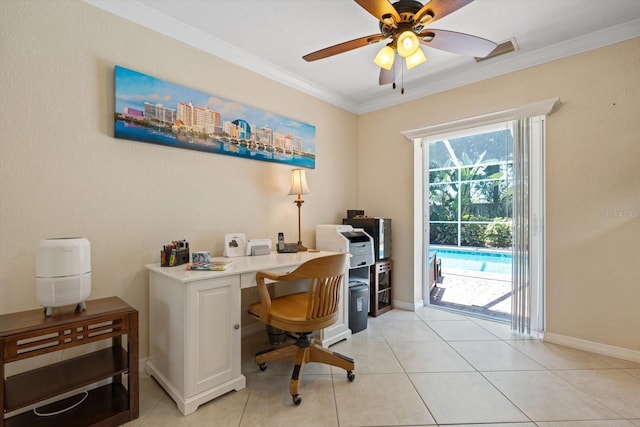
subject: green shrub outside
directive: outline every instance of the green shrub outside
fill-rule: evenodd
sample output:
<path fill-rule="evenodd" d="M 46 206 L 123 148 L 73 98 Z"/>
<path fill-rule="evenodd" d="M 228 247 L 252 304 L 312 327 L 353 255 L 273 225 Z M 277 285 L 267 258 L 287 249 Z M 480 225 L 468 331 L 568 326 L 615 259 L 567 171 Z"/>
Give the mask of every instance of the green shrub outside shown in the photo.
<path fill-rule="evenodd" d="M 481 247 L 485 246 L 485 234 L 486 224 L 467 224 L 463 223 L 461 230 L 461 246 Z"/>
<path fill-rule="evenodd" d="M 432 244 L 449 245 L 457 245 L 457 224 L 453 223 L 431 223 L 430 226 L 430 241 Z"/>
<path fill-rule="evenodd" d="M 503 248 L 512 246 L 512 227 L 510 218 L 495 218 L 493 222 L 487 225 L 485 235 L 485 241 L 487 246 L 494 247 Z M 509 221 L 507 222 L 500 222 L 498 221 Z"/>
<path fill-rule="evenodd" d="M 491 219 L 477 216 L 465 215 L 464 220 L 461 224 L 461 246 L 505 248 L 511 247 L 512 243 L 512 233 L 511 218 L 497 218 Z M 430 240 L 431 244 L 447 245 L 457 245 L 457 223 L 432 223 L 430 226 Z M 466 221 L 493 221 L 489 223 L 470 223 Z"/>

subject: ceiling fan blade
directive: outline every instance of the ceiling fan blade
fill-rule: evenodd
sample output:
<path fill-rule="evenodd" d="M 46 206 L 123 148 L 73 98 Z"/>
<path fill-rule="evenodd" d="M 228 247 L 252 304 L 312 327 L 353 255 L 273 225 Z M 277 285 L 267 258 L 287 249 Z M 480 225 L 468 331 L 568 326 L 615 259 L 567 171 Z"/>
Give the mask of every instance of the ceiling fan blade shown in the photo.
<path fill-rule="evenodd" d="M 398 68 L 394 63 L 394 66 L 389 70 L 387 70 L 383 68 L 380 69 L 379 81 L 379 85 L 381 86 L 393 83 L 397 74 L 397 70 L 399 70 L 399 66 Z"/>
<path fill-rule="evenodd" d="M 360 6 L 366 10 L 371 14 L 377 19 L 381 21 L 385 15 L 390 15 L 394 20 L 397 23 L 401 21 L 401 17 L 400 16 L 392 4 L 387 0 L 355 0 Z"/>
<path fill-rule="evenodd" d="M 454 53 L 482 58 L 486 56 L 496 48 L 497 44 L 489 40 L 468 34 L 445 30 L 427 29 L 421 32 L 418 36 L 421 44 L 438 49 Z"/>
<path fill-rule="evenodd" d="M 381 34 L 374 34 L 338 44 L 319 50 L 303 56 L 303 59 L 309 62 L 325 58 L 342 53 L 377 42 L 378 42 L 386 37 Z"/>
<path fill-rule="evenodd" d="M 414 16 L 414 21 L 416 24 L 420 24 L 422 19 L 429 15 L 433 18 L 425 20 L 424 24 L 433 22 L 465 6 L 474 0 L 431 0 L 424 5 Z"/>

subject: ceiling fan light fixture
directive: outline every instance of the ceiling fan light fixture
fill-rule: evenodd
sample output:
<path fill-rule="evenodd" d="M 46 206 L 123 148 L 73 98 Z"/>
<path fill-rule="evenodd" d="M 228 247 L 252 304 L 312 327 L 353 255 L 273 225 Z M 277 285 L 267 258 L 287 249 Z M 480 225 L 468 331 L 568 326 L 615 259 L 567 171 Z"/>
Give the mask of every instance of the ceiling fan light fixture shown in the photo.
<path fill-rule="evenodd" d="M 426 61 L 426 58 L 424 54 L 421 49 L 418 49 L 414 54 L 405 58 L 407 69 L 410 69 Z"/>
<path fill-rule="evenodd" d="M 389 71 L 392 67 L 394 62 L 395 52 L 390 46 L 386 45 L 380 50 L 374 59 L 374 62 L 380 67 Z"/>
<path fill-rule="evenodd" d="M 399 55 L 406 58 L 414 54 L 419 48 L 419 41 L 417 35 L 412 31 L 408 30 L 401 33 L 397 40 L 397 50 Z"/>

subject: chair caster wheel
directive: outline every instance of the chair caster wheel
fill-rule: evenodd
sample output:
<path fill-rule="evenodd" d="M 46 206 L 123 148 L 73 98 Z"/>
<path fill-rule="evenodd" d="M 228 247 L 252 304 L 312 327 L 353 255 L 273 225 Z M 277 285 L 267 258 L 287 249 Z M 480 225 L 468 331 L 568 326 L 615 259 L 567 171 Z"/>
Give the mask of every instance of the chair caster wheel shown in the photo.
<path fill-rule="evenodd" d="M 302 399 L 299 394 L 294 394 L 296 395 L 292 395 L 293 403 L 297 406 L 299 406 L 302 400 Z"/>
<path fill-rule="evenodd" d="M 258 365 L 261 371 L 265 371 L 267 369 L 268 365 L 265 363 L 261 363 Z"/>
<path fill-rule="evenodd" d="M 355 374 L 351 371 L 347 371 L 347 377 L 350 383 L 351 382 L 355 379 Z"/>

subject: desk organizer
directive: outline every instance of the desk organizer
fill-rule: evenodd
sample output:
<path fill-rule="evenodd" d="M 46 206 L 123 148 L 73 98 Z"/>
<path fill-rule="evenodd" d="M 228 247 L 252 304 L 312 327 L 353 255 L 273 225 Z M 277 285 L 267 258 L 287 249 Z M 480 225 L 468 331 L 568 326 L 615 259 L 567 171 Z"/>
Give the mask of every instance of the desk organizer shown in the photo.
<path fill-rule="evenodd" d="M 181 241 L 175 241 L 169 244 L 164 246 L 161 252 L 161 267 L 170 267 L 190 263 L 189 243 L 183 240 Z"/>

